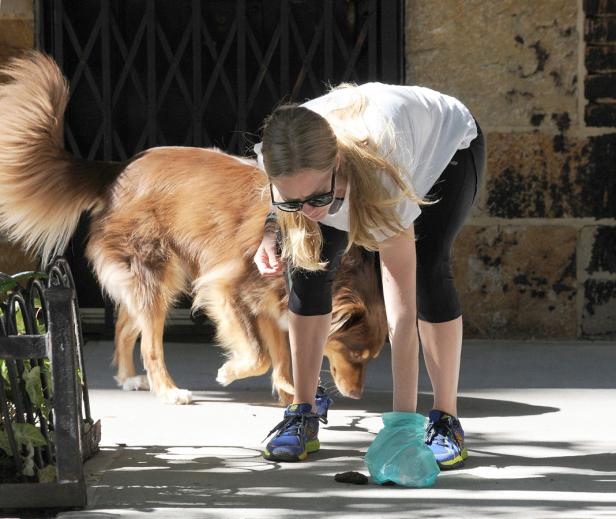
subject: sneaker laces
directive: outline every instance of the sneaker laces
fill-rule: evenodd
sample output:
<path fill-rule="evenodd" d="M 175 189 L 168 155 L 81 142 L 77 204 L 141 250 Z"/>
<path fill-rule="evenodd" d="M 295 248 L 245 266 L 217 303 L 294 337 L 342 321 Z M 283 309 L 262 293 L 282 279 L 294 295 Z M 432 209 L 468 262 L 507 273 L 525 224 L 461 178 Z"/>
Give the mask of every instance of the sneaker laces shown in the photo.
<path fill-rule="evenodd" d="M 431 446 L 436 436 L 442 436 L 443 440 L 438 442 L 446 446 L 449 442 L 449 437 L 452 436 L 453 438 L 453 431 L 448 419 L 441 419 L 436 422 L 430 422 L 427 429 L 426 434 L 426 438 L 425 443 Z"/>
<path fill-rule="evenodd" d="M 262 441 L 264 441 L 277 431 L 279 436 L 284 433 L 296 435 L 300 435 L 304 428 L 307 418 L 317 418 L 321 423 L 327 424 L 327 418 L 313 413 L 305 413 L 301 414 L 294 414 L 288 415 L 271 430 Z"/>
<path fill-rule="evenodd" d="M 317 388 L 316 397 L 316 402 L 317 414 L 323 417 L 327 420 L 327 415 L 329 407 L 333 404 L 333 400 L 329 397 L 325 391 L 324 387 L 319 385 Z M 323 423 L 328 423 L 326 421 Z"/>

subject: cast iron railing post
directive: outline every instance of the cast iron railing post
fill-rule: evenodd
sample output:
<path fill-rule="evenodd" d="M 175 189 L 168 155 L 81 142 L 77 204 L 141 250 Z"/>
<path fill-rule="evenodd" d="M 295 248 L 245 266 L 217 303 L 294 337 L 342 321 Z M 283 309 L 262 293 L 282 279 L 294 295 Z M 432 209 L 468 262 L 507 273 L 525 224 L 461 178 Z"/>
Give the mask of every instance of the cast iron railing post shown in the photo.
<path fill-rule="evenodd" d="M 79 407 L 75 355 L 77 346 L 75 334 L 76 330 L 71 302 L 74 295 L 73 288 L 54 287 L 45 291 L 45 295 L 48 306 L 48 346 L 51 350 L 52 368 L 52 376 L 54 380 L 73 381 L 64 385 L 63 392 L 54 392 L 54 408 L 63 410 L 62 413 L 56 413 L 55 429 L 58 440 L 56 454 L 58 470 L 58 481 L 83 481 L 83 468 L 81 456 L 81 445 L 79 416 L 78 411 Z"/>

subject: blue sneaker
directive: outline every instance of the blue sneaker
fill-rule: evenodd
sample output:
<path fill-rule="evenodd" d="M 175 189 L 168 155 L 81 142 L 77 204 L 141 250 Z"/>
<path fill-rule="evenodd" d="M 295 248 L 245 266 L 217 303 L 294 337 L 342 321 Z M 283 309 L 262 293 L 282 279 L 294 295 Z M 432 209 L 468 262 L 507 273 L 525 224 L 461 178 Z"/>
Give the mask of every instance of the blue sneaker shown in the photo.
<path fill-rule="evenodd" d="M 325 390 L 322 386 L 318 386 L 315 399 L 317 412 L 317 416 L 325 418 L 325 423 L 327 423 L 327 412 L 333 401 L 325 392 Z"/>
<path fill-rule="evenodd" d="M 319 422 L 327 423 L 327 419 L 311 412 L 313 407 L 308 402 L 298 404 L 292 404 L 287 407 L 284 414 L 284 418 L 266 437 L 276 433 L 263 452 L 263 457 L 267 460 L 293 462 L 305 460 L 309 453 L 319 451 L 320 443 L 318 438 Z"/>
<path fill-rule="evenodd" d="M 425 443 L 430 447 L 441 470 L 445 470 L 459 468 L 464 465 L 464 460 L 468 458 L 468 452 L 464 445 L 464 432 L 458 419 L 441 411 L 435 409 L 430 411 L 429 416 L 429 422 L 426 431 L 426 436 Z"/>

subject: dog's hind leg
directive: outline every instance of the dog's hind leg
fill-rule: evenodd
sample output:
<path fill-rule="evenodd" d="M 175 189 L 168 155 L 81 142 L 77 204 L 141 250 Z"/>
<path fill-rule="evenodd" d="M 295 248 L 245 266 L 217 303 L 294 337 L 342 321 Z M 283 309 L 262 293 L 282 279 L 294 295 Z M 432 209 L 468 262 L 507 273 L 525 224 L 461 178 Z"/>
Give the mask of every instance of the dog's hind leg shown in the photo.
<path fill-rule="evenodd" d="M 167 309 L 153 304 L 149 311 L 140 318 L 141 326 L 141 354 L 151 390 L 165 403 L 176 404 L 187 404 L 192 402 L 192 395 L 190 391 L 177 388 L 166 368 L 163 349 L 163 338 L 165 319 Z"/>
<path fill-rule="evenodd" d="M 191 392 L 178 389 L 166 369 L 163 352 L 163 336 L 165 317 L 176 296 L 186 287 L 186 270 L 164 241 L 143 238 L 136 234 L 128 241 L 123 233 L 115 243 L 113 233 L 101 233 L 90 241 L 87 253 L 101 284 L 114 301 L 123 307 L 128 316 L 118 320 L 128 325 L 128 329 L 120 325 L 116 354 L 119 366 L 123 366 L 119 372 L 120 377 L 135 373 L 128 355 L 137 331 L 141 334 L 141 353 L 150 389 L 165 402 L 183 404 L 192 402 Z M 105 244 L 100 236 L 109 242 Z"/>
<path fill-rule="evenodd" d="M 143 261 L 138 265 L 136 261 L 133 269 L 137 274 L 141 294 L 140 300 L 138 321 L 141 333 L 141 354 L 143 363 L 146 370 L 150 388 L 163 402 L 173 404 L 187 404 L 192 402 L 192 396 L 191 392 L 177 387 L 167 370 L 164 358 L 163 342 L 165 319 L 169 308 L 175 299 L 185 287 L 186 274 L 178 258 L 161 247 L 157 254 L 169 253 L 164 255 L 165 262 L 152 261 L 148 262 Z M 156 254 L 144 257 L 157 259 Z"/>
<path fill-rule="evenodd" d="M 141 375 L 137 376 L 135 370 L 133 353 L 135 345 L 140 332 L 136 322 L 129 314 L 124 305 L 119 304 L 117 308 L 117 316 L 114 341 L 115 343 L 115 351 L 113 361 L 113 365 L 117 367 L 117 375 L 114 377 L 120 387 L 126 390 L 149 390 L 149 385 L 146 375 Z"/>

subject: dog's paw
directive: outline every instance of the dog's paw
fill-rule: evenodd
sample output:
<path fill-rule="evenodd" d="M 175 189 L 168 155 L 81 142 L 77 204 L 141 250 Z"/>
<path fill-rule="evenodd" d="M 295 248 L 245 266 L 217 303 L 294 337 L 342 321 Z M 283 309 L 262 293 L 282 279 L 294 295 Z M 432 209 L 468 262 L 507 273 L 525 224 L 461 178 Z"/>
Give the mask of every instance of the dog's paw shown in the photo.
<path fill-rule="evenodd" d="M 227 386 L 235 380 L 237 379 L 232 372 L 233 370 L 226 365 L 224 365 L 218 370 L 217 374 L 216 381 L 223 386 Z"/>
<path fill-rule="evenodd" d="M 141 390 L 146 391 L 150 389 L 146 374 L 133 377 L 129 377 L 123 380 L 118 377 L 114 377 L 116 381 L 121 388 L 126 391 L 137 391 Z"/>
<path fill-rule="evenodd" d="M 114 378 L 118 386 L 124 390 L 127 391 L 149 390 L 149 384 L 146 375 L 140 375 L 138 376 L 122 378 L 114 375 Z"/>
<path fill-rule="evenodd" d="M 191 391 L 175 388 L 166 391 L 160 394 L 160 397 L 163 402 L 167 404 L 184 405 L 192 403 L 192 395 Z"/>

